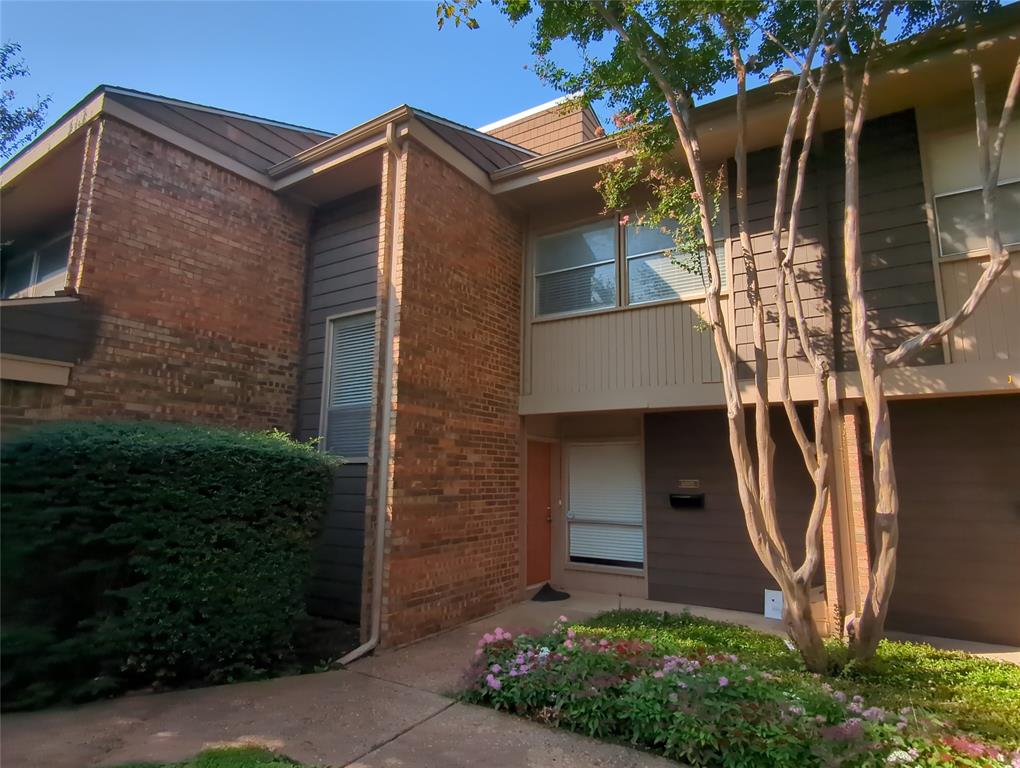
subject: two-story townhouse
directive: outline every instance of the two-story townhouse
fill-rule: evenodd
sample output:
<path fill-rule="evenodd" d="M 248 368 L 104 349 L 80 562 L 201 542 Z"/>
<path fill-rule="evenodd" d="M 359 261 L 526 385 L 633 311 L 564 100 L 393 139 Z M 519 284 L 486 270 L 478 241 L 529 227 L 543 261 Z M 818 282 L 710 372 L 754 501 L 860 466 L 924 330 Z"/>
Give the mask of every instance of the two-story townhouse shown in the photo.
<path fill-rule="evenodd" d="M 285 428 L 345 457 L 321 544 L 311 606 L 323 614 L 362 618 L 363 632 L 393 647 L 499 609 L 543 584 L 760 613 L 771 581 L 747 542 L 726 443 L 719 370 L 709 336 L 700 329 L 704 298 L 698 279 L 669 262 L 662 237 L 604 210 L 594 186 L 602 166 L 625 155 L 590 113 L 546 105 L 477 130 L 404 106 L 335 136 L 195 105 L 103 86 L 2 169 L 4 241 L 3 386 L 5 410 L 25 419 L 143 417 Z M 1012 469 L 1020 452 L 1020 254 L 972 320 L 916 364 L 887 372 L 902 504 L 900 561 L 890 627 L 912 632 L 1020 644 L 1020 478 Z M 872 322 L 889 344 L 948 315 L 962 302 L 982 266 L 970 80 L 955 29 L 891 49 L 875 76 L 871 117 L 861 144 L 865 281 Z M 831 345 L 837 395 L 836 488 L 825 526 L 825 567 L 818 573 L 819 621 L 856 609 L 865 588 L 869 558 L 869 469 L 837 237 L 843 216 L 838 100 L 834 91 L 820 115 L 824 131 L 812 168 L 796 264 L 813 326 Z M 790 89 L 779 80 L 751 93 L 753 243 L 767 252 L 775 165 Z M 751 351 L 745 277 L 734 264 L 732 200 L 720 215 L 728 329 L 743 359 Z M 1008 6 L 985 21 L 982 50 L 992 91 L 1002 90 L 1019 50 L 1020 11 Z M 778 434 L 776 452 L 785 531 L 798 542 L 812 492 L 789 435 Z M 733 155 L 733 101 L 725 99 L 699 107 L 705 156 L 723 167 Z M 1020 127 L 1009 134 L 1000 193 L 1004 237 L 1020 247 Z M 795 375 L 791 386 L 805 409 L 813 407 L 810 379 Z M 767 293 L 775 274 L 760 261 L 760 282 Z M 55 238 L 70 231 L 65 268 Z"/>

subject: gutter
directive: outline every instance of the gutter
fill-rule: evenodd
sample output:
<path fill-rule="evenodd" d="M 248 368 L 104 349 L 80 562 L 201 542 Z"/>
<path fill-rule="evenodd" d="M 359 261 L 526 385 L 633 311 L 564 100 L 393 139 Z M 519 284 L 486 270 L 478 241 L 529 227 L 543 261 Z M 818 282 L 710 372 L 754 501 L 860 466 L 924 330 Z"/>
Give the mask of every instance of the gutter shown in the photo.
<path fill-rule="evenodd" d="M 393 159 L 393 167 L 389 181 L 392 202 L 388 243 L 386 329 L 380 415 L 381 433 L 377 465 L 375 534 L 371 600 L 370 607 L 370 634 L 367 641 L 339 659 L 339 665 L 347 666 L 376 648 L 380 639 L 381 631 L 387 500 L 390 477 L 390 437 L 392 415 L 393 373 L 394 366 L 393 351 L 396 317 L 396 291 L 394 280 L 397 258 L 396 231 L 398 213 L 400 209 L 400 190 L 399 181 L 403 156 L 403 152 L 397 140 L 396 125 L 392 121 L 386 124 L 386 143 Z"/>
<path fill-rule="evenodd" d="M 311 147 L 269 168 L 266 173 L 275 180 L 315 161 L 329 156 L 340 150 L 351 146 L 376 135 L 385 127 L 388 138 L 392 123 L 411 117 L 412 109 L 406 105 L 402 105 L 381 115 Z M 393 151 L 393 144 L 389 146 Z"/>

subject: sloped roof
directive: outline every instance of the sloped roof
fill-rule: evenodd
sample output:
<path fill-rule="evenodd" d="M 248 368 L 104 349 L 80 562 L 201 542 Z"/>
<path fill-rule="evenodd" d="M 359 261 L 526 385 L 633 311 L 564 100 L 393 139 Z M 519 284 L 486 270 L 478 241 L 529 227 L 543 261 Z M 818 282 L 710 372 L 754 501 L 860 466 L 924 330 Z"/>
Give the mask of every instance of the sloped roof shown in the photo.
<path fill-rule="evenodd" d="M 449 144 L 487 173 L 517 164 L 531 158 L 536 157 L 536 153 L 519 146 L 446 119 L 412 106 L 411 110 L 415 116 Z"/>
<path fill-rule="evenodd" d="M 117 87 L 102 86 L 108 98 L 183 135 L 195 140 L 257 171 L 264 172 L 270 167 L 328 138 L 333 134 L 168 98 Z"/>

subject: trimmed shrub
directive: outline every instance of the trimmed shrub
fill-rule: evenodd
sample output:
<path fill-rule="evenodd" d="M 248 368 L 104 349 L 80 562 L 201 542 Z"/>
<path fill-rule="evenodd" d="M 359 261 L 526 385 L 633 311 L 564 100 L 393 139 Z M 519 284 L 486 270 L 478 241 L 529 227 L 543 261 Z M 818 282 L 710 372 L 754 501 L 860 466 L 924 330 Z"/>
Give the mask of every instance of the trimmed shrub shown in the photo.
<path fill-rule="evenodd" d="M 148 423 L 66 423 L 45 426 L 18 436 L 2 446 L 2 687 L 4 708 L 29 708 L 61 700 L 77 701 L 139 687 L 225 682 L 268 675 L 289 656 L 294 623 L 304 612 L 304 592 L 311 565 L 311 545 L 326 505 L 330 483 L 330 461 L 308 444 L 297 444 L 282 433 L 247 433 L 191 426 Z"/>

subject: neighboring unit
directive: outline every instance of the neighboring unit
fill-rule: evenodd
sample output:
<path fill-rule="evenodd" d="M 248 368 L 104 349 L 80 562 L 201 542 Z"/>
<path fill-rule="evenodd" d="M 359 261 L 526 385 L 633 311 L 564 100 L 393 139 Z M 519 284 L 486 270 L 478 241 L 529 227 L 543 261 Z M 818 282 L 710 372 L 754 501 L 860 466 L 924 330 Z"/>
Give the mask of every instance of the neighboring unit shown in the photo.
<path fill-rule="evenodd" d="M 53 418 L 153 418 L 289 431 L 343 457 L 319 548 L 309 607 L 318 614 L 357 620 L 385 646 L 398 646 L 498 610 L 542 584 L 761 614 L 776 588 L 748 542 L 728 447 L 719 365 L 703 322 L 705 299 L 700 277 L 672 263 L 669 236 L 637 226 L 634 211 L 605 212 L 595 187 L 601 167 L 626 155 L 589 110 L 556 101 L 475 130 L 406 105 L 337 135 L 102 85 L 3 168 L 2 398 L 5 429 Z M 912 365 L 887 372 L 901 507 L 899 565 L 889 624 L 893 630 L 1020 645 L 1020 475 L 1013 470 L 1020 443 L 1020 124 L 1007 137 L 999 199 L 1003 236 L 1013 252 L 1011 266 L 970 321 Z M 886 347 L 939 322 L 964 301 L 988 257 L 984 251 L 969 69 L 954 52 L 963 32 L 947 30 L 892 49 L 874 78 L 872 106 L 861 144 L 863 280 L 872 326 Z M 835 490 L 824 528 L 825 562 L 817 575 L 817 622 L 829 628 L 862 605 L 872 553 L 870 459 L 840 254 L 843 213 L 841 106 L 834 99 L 821 110 L 822 130 L 810 168 L 795 263 L 809 322 L 834 367 Z M 750 211 L 764 301 L 775 300 L 775 269 L 768 261 L 777 152 L 790 95 L 781 81 L 751 94 Z M 737 255 L 733 194 L 717 216 L 727 327 L 736 346 L 749 403 L 754 361 L 746 278 Z M 780 525 L 794 550 L 801 548 L 813 490 L 782 412 L 775 413 Z M 1020 10 L 1014 5 L 990 14 L 980 34 L 991 93 L 1000 93 L 1020 48 Z M 706 162 L 731 167 L 735 128 L 732 98 L 698 108 Z M 809 424 L 815 385 L 793 348 L 791 387 Z"/>

